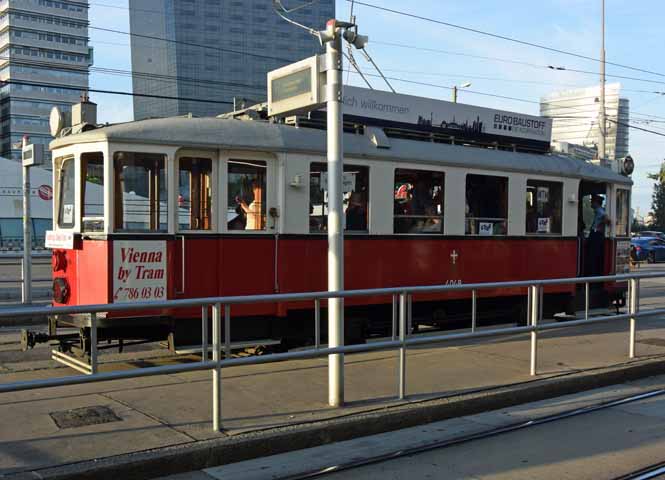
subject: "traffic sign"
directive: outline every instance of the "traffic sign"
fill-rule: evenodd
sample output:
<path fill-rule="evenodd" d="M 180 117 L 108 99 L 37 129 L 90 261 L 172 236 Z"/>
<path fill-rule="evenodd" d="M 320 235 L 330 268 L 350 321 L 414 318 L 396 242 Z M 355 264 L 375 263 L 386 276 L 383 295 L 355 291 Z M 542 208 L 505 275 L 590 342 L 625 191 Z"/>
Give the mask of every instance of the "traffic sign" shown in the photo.
<path fill-rule="evenodd" d="M 51 186 L 45 184 L 38 187 L 38 195 L 41 199 L 45 201 L 48 201 L 52 200 L 53 196 L 53 191 Z"/>

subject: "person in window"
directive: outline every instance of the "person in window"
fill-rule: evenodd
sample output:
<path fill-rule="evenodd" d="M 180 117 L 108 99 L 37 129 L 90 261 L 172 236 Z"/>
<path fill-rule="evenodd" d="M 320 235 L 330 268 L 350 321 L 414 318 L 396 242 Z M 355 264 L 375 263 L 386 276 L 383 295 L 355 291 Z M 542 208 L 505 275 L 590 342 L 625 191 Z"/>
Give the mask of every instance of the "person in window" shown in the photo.
<path fill-rule="evenodd" d="M 603 206 L 603 198 L 599 195 L 593 195 L 591 201 L 591 206 L 594 211 L 594 215 L 589 234 L 587 245 L 587 276 L 598 276 L 603 274 L 605 229 L 610 222 Z"/>
<path fill-rule="evenodd" d="M 420 225 L 417 233 L 442 233 L 442 226 L 441 219 L 438 215 L 433 206 L 426 207 L 425 213 L 428 217 Z"/>
<path fill-rule="evenodd" d="M 412 209 L 411 214 L 418 215 L 424 215 L 426 210 L 432 203 L 432 196 L 429 189 L 424 180 L 419 179 L 413 189 L 412 194 Z"/>
<path fill-rule="evenodd" d="M 349 204 L 346 211 L 346 230 L 357 231 L 362 231 L 367 230 L 367 218 L 365 206 L 360 192 L 352 192 L 349 198 Z"/>
<path fill-rule="evenodd" d="M 262 230 L 263 226 L 262 203 L 261 204 L 262 194 L 262 187 L 255 179 L 251 184 L 253 195 L 253 199 L 251 203 L 247 204 L 245 200 L 240 196 L 236 197 L 236 201 L 242 210 L 246 217 L 246 221 L 245 230 Z"/>

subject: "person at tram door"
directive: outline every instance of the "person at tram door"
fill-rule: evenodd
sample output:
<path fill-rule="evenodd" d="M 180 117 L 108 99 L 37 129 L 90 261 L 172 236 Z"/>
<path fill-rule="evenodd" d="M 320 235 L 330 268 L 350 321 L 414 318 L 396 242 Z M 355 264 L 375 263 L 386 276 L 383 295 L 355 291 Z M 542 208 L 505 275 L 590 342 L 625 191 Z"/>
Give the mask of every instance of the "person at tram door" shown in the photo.
<path fill-rule="evenodd" d="M 240 196 L 236 196 L 236 201 L 244 214 L 245 214 L 246 220 L 245 230 L 262 230 L 263 226 L 262 203 L 261 204 L 262 194 L 262 186 L 256 181 L 252 181 L 251 187 L 253 195 L 253 199 L 249 204 Z"/>
<path fill-rule="evenodd" d="M 591 225 L 587 242 L 587 250 L 586 254 L 587 262 L 587 267 L 586 272 L 587 276 L 598 276 L 603 275 L 605 234 L 606 226 L 611 223 L 603 207 L 603 197 L 599 195 L 593 195 L 591 201 L 591 206 L 594 212 L 593 220 Z"/>
<path fill-rule="evenodd" d="M 362 231 L 367 230 L 367 217 L 361 193 L 357 192 L 352 192 L 349 198 L 348 206 L 345 213 L 346 221 L 346 230 L 357 231 Z"/>

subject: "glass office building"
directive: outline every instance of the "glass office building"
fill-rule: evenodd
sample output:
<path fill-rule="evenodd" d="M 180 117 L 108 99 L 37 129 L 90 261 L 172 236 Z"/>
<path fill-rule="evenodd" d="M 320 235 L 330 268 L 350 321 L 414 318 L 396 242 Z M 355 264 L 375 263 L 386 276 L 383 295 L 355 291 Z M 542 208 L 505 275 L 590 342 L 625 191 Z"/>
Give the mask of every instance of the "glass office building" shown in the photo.
<path fill-rule="evenodd" d="M 553 118 L 552 142 L 564 142 L 588 147 L 597 148 L 600 136 L 599 121 L 599 108 L 600 86 L 586 88 L 560 91 L 552 93 L 541 98 L 540 105 L 541 116 Z M 606 157 L 615 167 L 617 160 L 623 159 L 629 152 L 629 100 L 620 96 L 620 83 L 606 84 Z"/>
<path fill-rule="evenodd" d="M 177 99 L 134 97 L 134 116 L 136 120 L 177 115 L 212 116 L 232 110 L 234 98 L 256 103 L 266 99 L 266 76 L 268 71 L 321 52 L 317 39 L 306 31 L 286 22 L 274 12 L 271 0 L 129 0 L 133 81 L 133 93 L 172 97 Z M 290 18 L 316 29 L 323 29 L 327 20 L 334 17 L 334 0 L 321 0 L 289 14 Z M 304 4 L 284 1 L 286 8 Z"/>
<path fill-rule="evenodd" d="M 47 146 L 52 139 L 48 123 L 51 108 L 55 105 L 68 112 L 72 105 L 80 100 L 82 91 L 88 88 L 88 77 L 89 67 L 92 63 L 92 50 L 88 42 L 88 0 L 0 0 L 0 80 L 18 82 L 4 85 L 0 90 L 0 105 L 2 121 L 0 135 L 0 156 L 20 160 L 22 136 L 29 135 L 31 143 L 45 145 L 46 157 L 50 158 Z"/>

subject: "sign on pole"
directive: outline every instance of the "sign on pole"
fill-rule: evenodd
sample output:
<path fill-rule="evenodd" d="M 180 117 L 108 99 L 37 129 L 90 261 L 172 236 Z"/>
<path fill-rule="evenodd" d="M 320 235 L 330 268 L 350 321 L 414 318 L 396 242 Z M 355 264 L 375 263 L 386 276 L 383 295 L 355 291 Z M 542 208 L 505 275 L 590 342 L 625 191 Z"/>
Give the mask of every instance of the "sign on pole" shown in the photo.
<path fill-rule="evenodd" d="M 320 108 L 325 101 L 325 73 L 320 72 L 322 59 L 318 56 L 314 56 L 272 71 L 268 73 L 268 116 L 286 115 L 302 113 Z"/>

